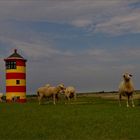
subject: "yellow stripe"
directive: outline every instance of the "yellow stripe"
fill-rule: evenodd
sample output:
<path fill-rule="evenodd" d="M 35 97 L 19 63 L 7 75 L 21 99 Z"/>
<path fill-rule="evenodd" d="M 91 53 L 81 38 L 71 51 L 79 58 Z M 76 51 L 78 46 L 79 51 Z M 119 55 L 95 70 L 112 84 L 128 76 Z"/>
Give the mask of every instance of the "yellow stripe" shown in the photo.
<path fill-rule="evenodd" d="M 16 96 L 20 96 L 20 99 L 25 99 L 26 97 L 26 93 L 24 92 L 7 92 L 6 95 L 6 99 L 11 99 Z"/>
<path fill-rule="evenodd" d="M 25 86 L 26 84 L 26 80 L 22 79 L 8 79 L 7 81 L 6 79 L 6 86 Z M 19 80 L 20 83 L 18 84 L 17 85 L 16 81 Z"/>
<path fill-rule="evenodd" d="M 24 66 L 17 66 L 17 68 L 15 69 L 6 69 L 6 73 L 22 73 L 20 72 L 25 73 L 26 71 L 26 67 Z"/>

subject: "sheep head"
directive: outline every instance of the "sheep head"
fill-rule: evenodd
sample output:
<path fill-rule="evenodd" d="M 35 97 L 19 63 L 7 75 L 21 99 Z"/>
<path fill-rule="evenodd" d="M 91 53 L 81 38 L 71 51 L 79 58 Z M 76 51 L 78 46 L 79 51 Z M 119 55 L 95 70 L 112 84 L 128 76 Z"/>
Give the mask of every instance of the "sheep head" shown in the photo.
<path fill-rule="evenodd" d="M 60 84 L 57 86 L 59 89 L 60 94 L 61 93 L 64 93 L 65 88 L 64 85 L 65 84 Z"/>
<path fill-rule="evenodd" d="M 126 72 L 123 76 L 123 77 L 125 81 L 129 81 L 131 79 L 132 75 L 133 74 L 127 73 Z"/>
<path fill-rule="evenodd" d="M 64 88 L 64 84 L 59 84 L 58 86 L 62 91 Z"/>

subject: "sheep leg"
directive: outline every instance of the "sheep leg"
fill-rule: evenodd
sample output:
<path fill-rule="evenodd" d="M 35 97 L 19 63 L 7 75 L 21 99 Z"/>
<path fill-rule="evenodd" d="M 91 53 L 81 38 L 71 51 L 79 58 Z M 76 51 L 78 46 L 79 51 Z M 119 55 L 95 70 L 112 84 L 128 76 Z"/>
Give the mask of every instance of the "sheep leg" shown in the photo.
<path fill-rule="evenodd" d="M 39 106 L 41 103 L 41 97 L 38 97 L 39 102 Z"/>
<path fill-rule="evenodd" d="M 69 90 L 66 94 L 66 97 L 67 101 L 70 101 L 70 94 Z"/>
<path fill-rule="evenodd" d="M 65 96 L 66 101 L 65 104 L 69 103 L 68 102 L 68 96 Z"/>
<path fill-rule="evenodd" d="M 58 102 L 59 98 L 57 93 L 56 96 L 55 96 Z"/>
<path fill-rule="evenodd" d="M 121 94 L 119 94 L 119 105 L 121 108 Z"/>
<path fill-rule="evenodd" d="M 38 92 L 38 98 L 39 104 L 40 106 L 42 97 L 41 94 L 40 96 Z"/>
<path fill-rule="evenodd" d="M 68 101 L 70 101 L 70 96 L 68 96 Z"/>
<path fill-rule="evenodd" d="M 76 100 L 76 93 L 74 93 L 74 100 Z"/>
<path fill-rule="evenodd" d="M 131 95 L 131 97 L 132 107 L 136 107 L 135 106 L 133 98 L 133 95 Z"/>
<path fill-rule="evenodd" d="M 54 93 L 53 96 L 53 104 L 55 104 L 55 98 L 56 98 Z"/>
<path fill-rule="evenodd" d="M 127 103 L 127 107 L 129 107 L 129 102 L 130 96 L 128 94 Z"/>
<path fill-rule="evenodd" d="M 0 102 L 2 102 L 2 98 L 0 98 Z"/>
<path fill-rule="evenodd" d="M 68 104 L 70 100 L 69 94 L 67 97 L 66 95 L 66 100 L 65 104 Z"/>

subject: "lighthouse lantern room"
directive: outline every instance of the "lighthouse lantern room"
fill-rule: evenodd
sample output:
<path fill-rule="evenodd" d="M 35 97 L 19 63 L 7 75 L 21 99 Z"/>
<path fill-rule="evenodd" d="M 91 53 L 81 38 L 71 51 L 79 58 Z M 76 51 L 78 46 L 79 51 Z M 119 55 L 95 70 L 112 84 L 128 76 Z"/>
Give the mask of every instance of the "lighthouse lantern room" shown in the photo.
<path fill-rule="evenodd" d="M 22 103 L 26 102 L 26 62 L 27 60 L 22 57 L 22 56 L 18 54 L 16 49 L 15 49 L 13 54 L 8 57 L 9 58 L 4 59 L 5 63 L 6 71 L 6 101 L 9 102 L 15 101 L 18 102 L 22 102 Z"/>

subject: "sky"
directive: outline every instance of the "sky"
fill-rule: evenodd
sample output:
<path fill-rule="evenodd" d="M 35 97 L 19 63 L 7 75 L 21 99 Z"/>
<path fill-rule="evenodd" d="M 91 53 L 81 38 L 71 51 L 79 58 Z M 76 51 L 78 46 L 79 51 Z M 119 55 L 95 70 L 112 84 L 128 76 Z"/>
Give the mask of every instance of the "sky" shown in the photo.
<path fill-rule="evenodd" d="M 54 86 L 58 85 L 60 83 L 64 83 L 65 86 L 74 86 L 78 92 L 114 91 L 118 90 L 118 86 L 122 78 L 123 73 L 130 72 L 133 76 L 133 81 L 136 89 L 140 89 L 140 13 L 140 0 L 64 0 L 0 0 L 0 92 L 5 92 L 5 64 L 3 59 L 6 58 L 13 53 L 14 49 L 18 49 L 18 53 L 28 60 L 26 69 L 27 71 L 27 94 L 36 94 L 37 88 L 43 86 L 48 83 Z"/>

